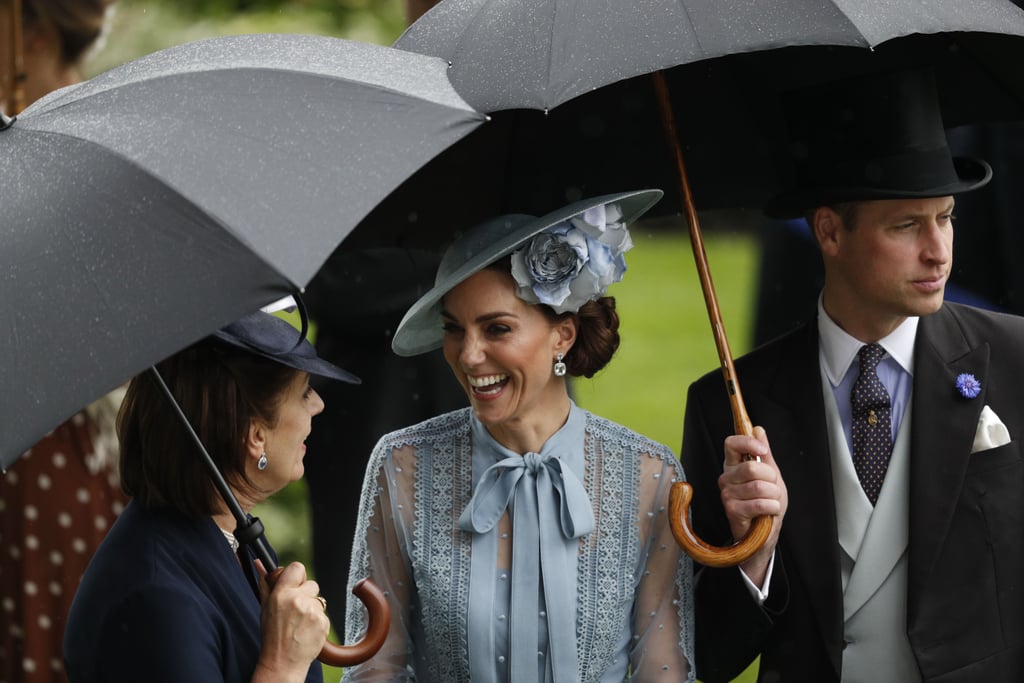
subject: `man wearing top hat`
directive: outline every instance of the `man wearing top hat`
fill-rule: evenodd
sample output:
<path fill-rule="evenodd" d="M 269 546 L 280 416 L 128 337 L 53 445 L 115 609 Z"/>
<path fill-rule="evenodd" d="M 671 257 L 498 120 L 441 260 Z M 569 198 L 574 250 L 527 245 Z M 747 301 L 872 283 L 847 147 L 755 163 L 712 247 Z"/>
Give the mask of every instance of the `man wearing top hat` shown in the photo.
<path fill-rule="evenodd" d="M 1024 319 L 942 301 L 951 268 L 955 195 L 984 186 L 992 172 L 984 161 L 952 157 L 946 143 L 931 74 L 915 70 L 838 83 L 800 94 L 806 120 L 794 126 L 802 135 L 792 148 L 801 172 L 798 186 L 777 198 L 766 211 L 777 218 L 805 217 L 821 251 L 825 276 L 814 320 L 736 360 L 736 375 L 758 438 L 735 435 L 725 384 L 718 370 L 700 379 L 689 389 L 681 459 L 695 491 L 692 512 L 696 533 L 711 543 L 726 544 L 744 534 L 752 517 L 775 514 L 773 535 L 763 549 L 739 569 L 698 568 L 696 591 L 697 675 L 707 683 L 732 680 L 760 654 L 759 681 L 937 681 L 1024 681 L 1024 464 L 1018 439 L 1024 427 Z"/>

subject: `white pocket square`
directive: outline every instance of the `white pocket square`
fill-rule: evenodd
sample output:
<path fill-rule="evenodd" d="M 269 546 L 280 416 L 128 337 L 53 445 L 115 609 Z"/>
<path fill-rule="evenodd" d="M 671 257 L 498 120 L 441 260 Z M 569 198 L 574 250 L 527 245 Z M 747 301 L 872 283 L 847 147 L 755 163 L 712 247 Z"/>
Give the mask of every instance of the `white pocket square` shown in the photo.
<path fill-rule="evenodd" d="M 971 453 L 974 453 L 1004 445 L 1012 441 L 1006 427 L 991 408 L 985 405 L 980 415 Z"/>

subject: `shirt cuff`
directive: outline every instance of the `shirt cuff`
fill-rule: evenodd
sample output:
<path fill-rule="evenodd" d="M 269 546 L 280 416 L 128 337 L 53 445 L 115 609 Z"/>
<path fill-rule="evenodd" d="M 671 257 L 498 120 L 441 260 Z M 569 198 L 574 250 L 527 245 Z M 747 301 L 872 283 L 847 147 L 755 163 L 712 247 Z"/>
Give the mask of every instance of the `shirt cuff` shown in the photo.
<path fill-rule="evenodd" d="M 764 581 L 761 587 L 756 586 L 741 568 L 739 570 L 745 584 L 752 597 L 757 601 L 758 605 L 762 605 L 767 600 L 774 564 L 774 552 L 773 552 L 766 571 Z"/>

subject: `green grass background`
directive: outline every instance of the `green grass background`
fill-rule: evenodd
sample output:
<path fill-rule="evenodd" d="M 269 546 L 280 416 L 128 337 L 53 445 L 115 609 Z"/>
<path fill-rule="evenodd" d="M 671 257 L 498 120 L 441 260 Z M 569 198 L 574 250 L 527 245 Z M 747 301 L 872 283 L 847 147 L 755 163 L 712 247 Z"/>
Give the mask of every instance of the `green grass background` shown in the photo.
<path fill-rule="evenodd" d="M 607 368 L 591 379 L 578 378 L 572 384 L 577 402 L 593 412 L 623 424 L 678 451 L 681 444 L 683 414 L 688 385 L 699 376 L 720 366 L 687 232 L 683 224 L 647 230 L 642 223 L 631 230 L 636 247 L 626 255 L 628 269 L 623 282 L 611 287 L 608 293 L 615 297 L 621 321 L 621 347 Z M 706 251 L 725 328 L 734 357 L 748 349 L 752 326 L 752 297 L 757 265 L 756 244 L 747 232 L 720 230 L 704 236 Z"/>
<path fill-rule="evenodd" d="M 687 232 L 682 224 L 666 226 L 661 220 L 656 227 L 647 227 L 642 223 L 632 229 L 635 247 L 627 256 L 628 271 L 623 282 L 613 286 L 608 293 L 615 296 L 621 320 L 622 346 L 608 367 L 592 379 L 574 379 L 573 390 L 577 403 L 593 412 L 630 427 L 679 452 L 687 386 L 697 377 L 720 366 Z M 725 228 L 703 236 L 723 320 L 734 357 L 749 349 L 752 331 L 754 290 L 758 265 L 757 243 L 748 231 Z M 296 483 L 254 511 L 260 516 L 274 545 L 285 560 L 297 559 L 309 565 L 309 522 L 304 482 Z M 337 681 L 342 671 L 324 666 L 325 681 Z M 736 681 L 752 683 L 756 676 L 756 665 Z"/>

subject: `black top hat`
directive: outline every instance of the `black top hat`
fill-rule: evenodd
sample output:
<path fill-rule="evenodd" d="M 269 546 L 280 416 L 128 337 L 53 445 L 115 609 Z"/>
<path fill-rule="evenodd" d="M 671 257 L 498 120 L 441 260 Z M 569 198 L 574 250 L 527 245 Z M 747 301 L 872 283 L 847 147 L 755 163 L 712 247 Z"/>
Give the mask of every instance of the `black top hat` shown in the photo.
<path fill-rule="evenodd" d="M 246 315 L 212 334 L 213 338 L 272 361 L 315 375 L 339 380 L 354 384 L 360 384 L 361 380 L 351 373 L 319 357 L 315 349 L 305 337 L 306 324 L 304 307 L 300 305 L 299 309 L 303 317 L 303 330 L 299 330 L 285 320 L 266 312 L 258 311 Z"/>
<path fill-rule="evenodd" d="M 766 215 L 776 218 L 797 218 L 810 208 L 849 201 L 941 197 L 980 188 L 992 178 L 991 166 L 979 159 L 952 156 L 945 137 L 934 79 L 930 70 L 916 69 L 862 76 L 810 88 L 797 93 L 787 102 L 791 149 L 796 168 L 796 186 L 772 199 L 765 208 Z"/>

